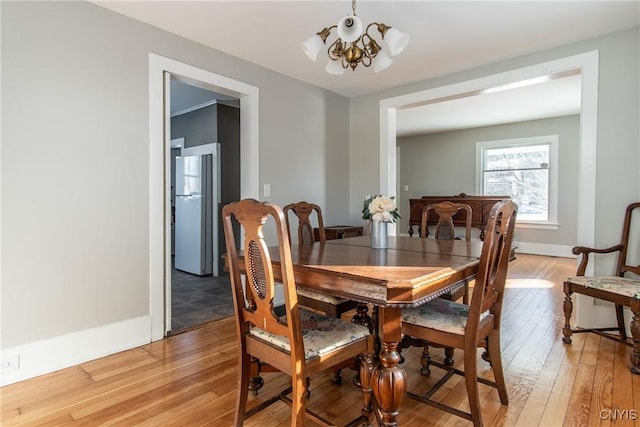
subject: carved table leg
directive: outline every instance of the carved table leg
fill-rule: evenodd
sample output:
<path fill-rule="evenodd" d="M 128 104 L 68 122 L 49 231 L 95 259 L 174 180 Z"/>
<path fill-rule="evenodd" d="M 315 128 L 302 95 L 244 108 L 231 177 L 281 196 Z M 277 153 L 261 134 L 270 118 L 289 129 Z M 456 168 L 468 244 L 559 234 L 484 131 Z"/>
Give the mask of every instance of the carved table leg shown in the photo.
<path fill-rule="evenodd" d="M 640 299 L 636 298 L 632 300 L 630 305 L 632 313 L 632 320 L 630 326 L 631 333 L 633 344 L 630 357 L 631 364 L 630 369 L 633 374 L 640 374 Z"/>
<path fill-rule="evenodd" d="M 567 344 L 571 344 L 572 342 L 571 336 L 572 332 L 570 325 L 570 321 L 573 309 L 573 305 L 571 297 L 572 292 L 569 284 L 565 282 L 564 287 L 565 298 L 564 300 L 563 307 L 565 319 L 565 324 L 562 331 L 564 336 L 562 339 L 563 342 Z"/>
<path fill-rule="evenodd" d="M 402 317 L 400 308 L 380 307 L 378 329 L 382 343 L 382 347 L 379 357 L 379 363 L 374 369 L 372 377 L 372 387 L 376 402 L 379 407 L 381 426 L 397 426 L 397 419 L 398 411 L 406 394 L 406 373 L 398 364 L 400 360 L 400 356 L 397 350 L 401 340 L 401 333 Z"/>

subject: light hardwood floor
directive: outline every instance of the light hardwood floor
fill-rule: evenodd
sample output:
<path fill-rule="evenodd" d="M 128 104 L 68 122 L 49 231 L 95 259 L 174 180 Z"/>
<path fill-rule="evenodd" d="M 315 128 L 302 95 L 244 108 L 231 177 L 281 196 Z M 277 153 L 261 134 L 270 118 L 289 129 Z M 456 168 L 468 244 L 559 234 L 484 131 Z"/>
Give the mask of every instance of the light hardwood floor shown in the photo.
<path fill-rule="evenodd" d="M 200 328 L 151 344 L 1 388 L 1 426 L 66 425 L 228 426 L 232 424 L 236 390 L 236 346 L 233 319 L 223 319 Z M 640 376 L 631 374 L 628 368 L 630 348 L 593 334 L 575 334 L 573 345 L 566 345 L 561 342 L 562 312 L 562 280 L 575 271 L 575 260 L 525 255 L 519 255 L 511 264 L 504 306 L 502 337 L 503 360 L 510 401 L 509 406 L 501 406 L 495 389 L 481 385 L 483 415 L 486 426 L 578 426 L 595 425 L 640 426 Z M 360 391 L 350 383 L 354 372 L 346 371 L 343 386 L 332 385 L 329 372 L 313 378 L 309 406 L 339 425 L 358 415 L 361 402 Z M 401 408 L 399 423 L 405 426 L 471 425 L 467 421 L 406 398 Z M 246 426 L 289 426 L 289 407 L 279 402 L 250 419 Z M 418 371 L 420 350 L 413 348 L 403 351 L 410 390 L 420 392 L 434 379 L 421 377 Z M 455 377 L 437 393 L 437 397 L 464 410 L 467 406 L 464 381 Z M 260 401 L 285 385 L 288 379 L 281 373 L 264 374 L 265 386 L 254 402 Z M 479 360 L 480 375 L 491 376 L 487 363 Z M 432 357 L 442 357 L 442 350 L 433 349 Z M 457 352 L 455 358 L 458 366 L 462 360 L 462 354 Z M 434 367 L 432 377 L 436 377 L 441 373 Z"/>

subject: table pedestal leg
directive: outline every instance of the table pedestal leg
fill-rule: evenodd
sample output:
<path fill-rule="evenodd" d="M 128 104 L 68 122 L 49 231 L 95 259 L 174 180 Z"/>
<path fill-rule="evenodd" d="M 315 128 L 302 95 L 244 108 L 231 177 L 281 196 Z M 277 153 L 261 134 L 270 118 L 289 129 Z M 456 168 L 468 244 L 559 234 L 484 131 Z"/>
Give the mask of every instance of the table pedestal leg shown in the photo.
<path fill-rule="evenodd" d="M 379 328 L 382 347 L 379 357 L 379 363 L 374 370 L 372 378 L 372 388 L 379 410 L 381 425 L 386 426 L 397 426 L 397 417 L 399 408 L 406 395 L 406 373 L 398 364 L 401 356 L 397 350 L 401 339 L 401 310 L 397 308 L 380 308 L 379 315 Z"/>

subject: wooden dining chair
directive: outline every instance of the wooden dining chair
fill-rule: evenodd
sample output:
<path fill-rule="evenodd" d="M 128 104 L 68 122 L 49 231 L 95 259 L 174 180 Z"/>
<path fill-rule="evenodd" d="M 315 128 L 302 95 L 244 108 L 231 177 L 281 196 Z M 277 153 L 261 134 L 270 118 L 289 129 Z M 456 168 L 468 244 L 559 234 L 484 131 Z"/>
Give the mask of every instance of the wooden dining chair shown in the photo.
<path fill-rule="evenodd" d="M 430 372 L 431 365 L 447 370 L 446 375 L 422 395 L 408 393 L 409 396 L 421 402 L 472 421 L 475 426 L 482 426 L 482 420 L 478 390 L 478 382 L 497 388 L 501 404 L 509 404 L 502 366 L 500 344 L 500 326 L 503 296 L 505 286 L 517 211 L 517 206 L 512 200 L 504 200 L 494 205 L 491 212 L 479 262 L 478 271 L 471 301 L 469 305 L 437 298 L 420 306 L 403 310 L 402 333 L 445 347 L 451 347 L 464 350 L 464 371 L 427 359 L 423 361 L 423 368 Z M 470 409 L 470 414 L 432 399 L 435 392 L 454 374 L 464 375 Z M 489 361 L 493 370 L 495 381 L 491 381 L 478 377 L 477 362 L 477 348 L 484 348 L 486 344 L 489 354 Z"/>
<path fill-rule="evenodd" d="M 318 205 L 303 201 L 287 204 L 283 209 L 289 234 L 290 241 L 293 242 L 291 235 L 292 230 L 296 230 L 298 244 L 312 244 L 317 241 L 327 241 L 326 236 L 321 209 Z M 298 301 L 300 305 L 311 309 L 319 311 L 333 317 L 339 318 L 344 313 L 356 308 L 357 302 L 351 300 L 300 288 L 298 291 Z M 314 213 L 315 213 L 318 229 L 318 238 L 316 238 L 311 220 Z M 292 222 L 292 217 L 291 212 L 297 220 L 297 228 Z"/>
<path fill-rule="evenodd" d="M 471 237 L 471 228 L 472 210 L 470 205 L 446 201 L 424 205 L 421 217 L 420 238 L 427 238 L 430 233 L 428 228 L 430 216 L 436 215 L 437 218 L 433 234 L 435 239 L 452 240 L 461 238 L 456 237 L 456 229 L 452 217 L 461 211 L 465 213 L 465 241 L 470 241 Z M 457 301 L 462 299 L 464 304 L 468 304 L 469 290 L 469 280 L 465 279 L 439 297 L 451 301 Z M 424 341 L 408 335 L 404 335 L 402 345 L 403 348 L 414 347 L 423 347 L 423 359 L 429 359 L 429 345 L 438 346 Z M 447 365 L 453 365 L 454 361 L 453 357 L 454 353 L 454 349 L 449 347 L 444 349 L 445 356 L 443 361 Z M 428 375 L 428 369 L 423 371 L 423 374 Z"/>
<path fill-rule="evenodd" d="M 452 218 L 460 211 L 465 212 L 465 241 L 471 240 L 472 208 L 466 204 L 447 201 L 437 203 L 433 203 L 425 206 L 422 211 L 421 226 L 420 230 L 422 239 L 428 237 L 428 222 L 430 210 L 437 214 L 437 219 L 434 230 L 435 238 L 452 239 L 456 239 L 456 229 Z"/>
<path fill-rule="evenodd" d="M 621 241 L 618 245 L 603 249 L 598 249 L 581 246 L 574 247 L 572 252 L 581 257 L 577 270 L 576 276 L 568 278 L 564 283 L 564 289 L 565 297 L 563 306 L 565 318 L 565 324 L 563 328 L 563 343 L 572 344 L 572 333 L 592 332 L 628 345 L 632 346 L 630 370 L 636 374 L 640 374 L 640 266 L 637 259 L 633 264 L 628 258 L 632 221 L 635 212 L 640 223 L 640 202 L 635 202 L 627 206 L 624 218 Z M 573 292 L 614 303 L 617 326 L 595 328 L 578 328 L 572 329 L 570 323 L 573 309 L 572 296 Z M 589 255 L 593 254 L 592 259 L 603 254 L 617 254 L 617 261 L 613 276 L 604 276 L 590 277 L 585 275 L 589 260 Z M 633 318 L 631 324 L 632 341 L 628 342 L 623 310 L 624 305 L 631 308 Z M 637 236 L 630 241 L 636 244 L 638 240 Z"/>
<path fill-rule="evenodd" d="M 456 234 L 456 229 L 452 217 L 461 211 L 465 212 L 465 230 L 464 241 L 471 241 L 471 230 L 472 210 L 470 206 L 466 204 L 444 201 L 438 203 L 430 204 L 424 207 L 422 213 L 420 233 L 421 238 L 426 238 L 428 235 L 428 221 L 431 212 L 435 213 L 438 219 L 435 225 L 434 236 L 437 239 L 460 239 Z M 456 301 L 462 298 L 464 303 L 468 304 L 469 284 L 466 279 L 456 287 L 441 296 L 441 297 L 452 301 Z"/>
<path fill-rule="evenodd" d="M 227 253 L 227 260 L 232 285 L 239 354 L 238 384 L 234 425 L 241 426 L 244 420 L 278 400 L 283 400 L 291 404 L 291 426 L 303 426 L 306 413 L 322 424 L 332 424 L 306 408 L 306 378 L 335 364 L 362 355 L 361 372 L 364 405 L 359 419 L 364 420 L 363 416 L 371 417 L 371 389 L 367 373 L 372 371 L 373 338 L 367 327 L 347 322 L 317 313 L 311 312 L 299 307 L 287 228 L 282 210 L 277 206 L 248 199 L 225 205 L 222 212 Z M 293 384 L 280 394 L 247 410 L 248 388 L 252 358 L 256 358 L 291 376 Z M 263 225 L 272 219 L 275 225 L 279 263 L 273 264 L 268 246 L 263 233 Z M 274 311 L 275 280 L 283 283 L 285 302 L 285 316 L 278 316 Z M 235 238 L 234 223 L 238 223 L 244 234 L 243 252 L 239 254 Z M 245 275 L 244 287 L 241 270 Z"/>

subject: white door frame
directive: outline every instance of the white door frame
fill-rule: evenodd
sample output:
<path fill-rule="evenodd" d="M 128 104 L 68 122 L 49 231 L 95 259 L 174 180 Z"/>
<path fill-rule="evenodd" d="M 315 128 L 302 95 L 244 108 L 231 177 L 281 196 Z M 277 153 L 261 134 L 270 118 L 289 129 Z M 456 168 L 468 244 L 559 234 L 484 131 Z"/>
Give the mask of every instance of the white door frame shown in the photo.
<path fill-rule="evenodd" d="M 577 233 L 577 244 L 593 247 L 595 242 L 595 223 L 596 171 L 598 85 L 599 61 L 599 52 L 595 50 L 581 54 L 459 83 L 381 100 L 379 113 L 380 133 L 380 194 L 392 194 L 396 188 L 396 111 L 440 99 L 470 93 L 475 93 L 488 88 L 559 72 L 579 69 L 582 77 L 582 101 L 580 121 L 579 174 Z M 593 323 L 593 298 L 576 298 L 576 317 L 578 325 L 588 327 Z"/>
<path fill-rule="evenodd" d="M 192 85 L 241 99 L 240 100 L 241 190 L 241 198 L 259 198 L 259 89 L 254 86 L 158 55 L 149 53 L 149 131 L 150 135 L 149 148 L 149 276 L 151 335 L 152 342 L 162 339 L 170 328 L 166 318 L 167 306 L 170 301 L 166 296 L 170 291 L 171 259 L 170 236 L 170 149 L 168 145 L 170 137 L 165 138 L 165 115 L 163 73 L 167 72 Z"/>

